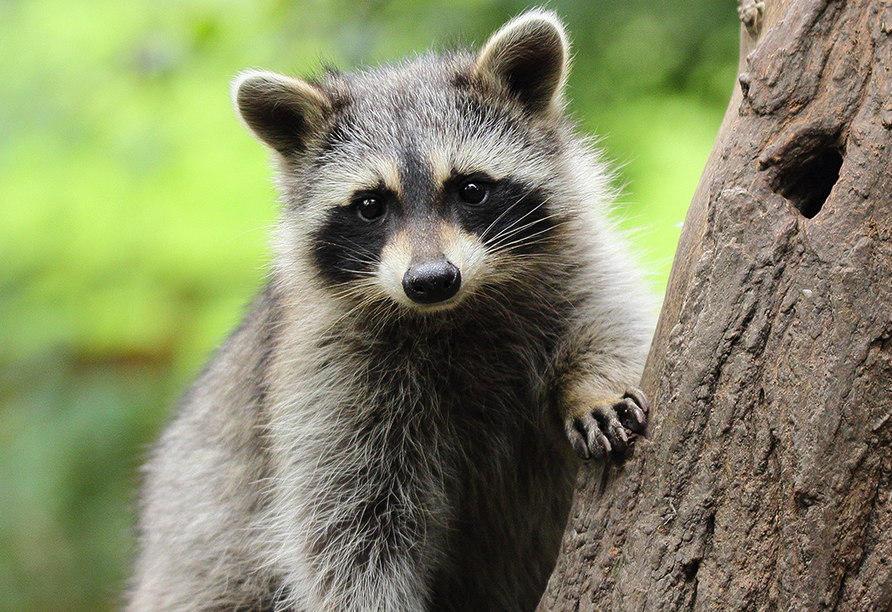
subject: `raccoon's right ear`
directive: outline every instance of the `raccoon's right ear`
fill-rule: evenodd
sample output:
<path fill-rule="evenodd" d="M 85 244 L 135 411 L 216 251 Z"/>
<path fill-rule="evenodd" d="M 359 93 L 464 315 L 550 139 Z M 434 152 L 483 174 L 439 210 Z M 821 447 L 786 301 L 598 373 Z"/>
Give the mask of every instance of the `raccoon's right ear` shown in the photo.
<path fill-rule="evenodd" d="M 514 18 L 492 35 L 479 52 L 473 68 L 474 75 L 485 80 L 494 80 L 519 99 L 524 106 L 535 113 L 560 107 L 561 94 L 568 67 L 569 47 L 562 23 L 553 11 L 534 9 Z"/>
<path fill-rule="evenodd" d="M 316 87 L 300 79 L 263 71 L 249 71 L 240 75 L 232 84 L 232 98 L 237 111 L 245 125 L 262 141 L 284 156 L 288 157 L 303 150 L 307 139 L 321 124 L 332 105 L 326 95 Z"/>

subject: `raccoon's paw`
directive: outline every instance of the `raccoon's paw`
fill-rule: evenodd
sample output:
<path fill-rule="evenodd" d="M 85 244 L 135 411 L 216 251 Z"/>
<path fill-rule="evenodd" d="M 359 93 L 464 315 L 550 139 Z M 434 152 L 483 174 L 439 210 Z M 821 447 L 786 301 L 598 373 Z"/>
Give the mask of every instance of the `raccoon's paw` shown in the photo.
<path fill-rule="evenodd" d="M 565 422 L 566 433 L 576 453 L 584 459 L 605 459 L 609 457 L 623 458 L 629 450 L 629 433 L 640 434 L 644 433 L 647 423 L 648 404 L 643 393 L 637 389 L 628 389 L 621 398 L 595 405 L 591 410 L 582 411 L 568 417 Z"/>

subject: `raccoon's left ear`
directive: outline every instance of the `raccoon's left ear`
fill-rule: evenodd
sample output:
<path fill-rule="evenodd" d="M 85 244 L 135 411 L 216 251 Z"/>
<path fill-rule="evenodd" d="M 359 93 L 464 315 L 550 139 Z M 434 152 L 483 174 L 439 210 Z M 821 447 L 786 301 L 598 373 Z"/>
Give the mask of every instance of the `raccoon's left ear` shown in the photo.
<path fill-rule="evenodd" d="M 563 25 L 552 11 L 537 9 L 523 14 L 510 21 L 490 37 L 478 54 L 473 70 L 475 76 L 488 80 L 494 79 L 518 98 L 524 106 L 535 113 L 559 109 L 562 90 L 566 77 L 568 63 L 569 47 Z"/>

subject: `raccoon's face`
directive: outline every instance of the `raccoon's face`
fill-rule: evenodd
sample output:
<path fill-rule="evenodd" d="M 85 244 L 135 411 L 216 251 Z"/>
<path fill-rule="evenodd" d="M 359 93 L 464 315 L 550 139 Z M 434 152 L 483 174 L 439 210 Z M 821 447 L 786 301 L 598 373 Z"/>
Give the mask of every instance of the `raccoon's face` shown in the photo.
<path fill-rule="evenodd" d="M 424 313 L 453 307 L 469 297 L 488 290 L 493 293 L 550 250 L 560 218 L 543 183 L 548 179 L 549 159 L 560 145 L 548 127 L 560 122 L 560 90 L 565 79 L 567 48 L 562 26 L 549 12 L 527 13 L 497 31 L 477 55 L 432 56 L 389 68 L 351 75 L 329 74 L 316 84 L 264 72 L 246 72 L 234 85 L 234 100 L 243 119 L 256 135 L 281 156 L 288 205 L 305 212 L 301 219 L 309 231 L 310 259 L 320 278 L 340 296 L 367 301 L 383 299 Z"/>
<path fill-rule="evenodd" d="M 486 285 L 494 285 L 500 270 L 515 269 L 506 260 L 528 254 L 547 240 L 553 224 L 543 194 L 520 183 L 485 171 L 461 172 L 451 168 L 437 176 L 419 159 L 409 158 L 394 164 L 392 182 L 380 181 L 372 185 L 356 184 L 342 204 L 330 207 L 312 237 L 312 254 L 316 270 L 333 286 L 349 287 L 366 295 L 382 294 L 394 302 L 422 311 L 432 311 L 454 306 Z"/>

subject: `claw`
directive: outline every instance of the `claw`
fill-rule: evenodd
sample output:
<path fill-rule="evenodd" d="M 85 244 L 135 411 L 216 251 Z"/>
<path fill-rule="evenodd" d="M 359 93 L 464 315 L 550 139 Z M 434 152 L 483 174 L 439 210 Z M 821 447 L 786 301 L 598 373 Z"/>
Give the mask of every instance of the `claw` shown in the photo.
<path fill-rule="evenodd" d="M 618 455 L 624 455 L 628 448 L 628 437 L 625 429 L 621 423 L 614 418 L 609 421 L 607 435 L 611 441 L 614 452 Z"/>
<path fill-rule="evenodd" d="M 622 441 L 624 446 L 628 443 L 628 437 L 624 427 L 620 426 L 620 427 L 614 429 L 614 431 Z"/>
<path fill-rule="evenodd" d="M 633 388 L 626 391 L 623 396 L 623 399 L 614 406 L 620 419 L 625 427 L 636 433 L 641 433 L 646 429 L 647 418 L 646 414 L 649 409 L 647 401 L 643 393 L 639 390 Z"/>
<path fill-rule="evenodd" d="M 595 429 L 596 433 L 592 436 L 592 439 L 597 441 L 597 442 L 603 450 L 603 456 L 601 453 L 597 453 L 599 457 L 604 456 L 608 456 L 612 451 L 612 446 L 608 438 L 599 430 Z"/>
<path fill-rule="evenodd" d="M 586 460 L 591 459 L 591 454 L 587 440 L 586 433 L 581 422 L 575 418 L 566 423 L 566 432 L 572 446 L 577 455 Z"/>
<path fill-rule="evenodd" d="M 646 398 L 644 394 L 639 389 L 633 388 L 629 388 L 622 397 L 632 399 L 645 413 L 649 412 L 649 406 Z"/>

